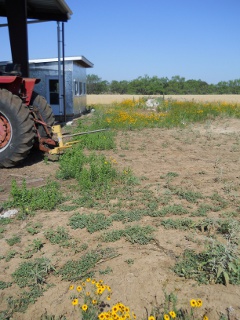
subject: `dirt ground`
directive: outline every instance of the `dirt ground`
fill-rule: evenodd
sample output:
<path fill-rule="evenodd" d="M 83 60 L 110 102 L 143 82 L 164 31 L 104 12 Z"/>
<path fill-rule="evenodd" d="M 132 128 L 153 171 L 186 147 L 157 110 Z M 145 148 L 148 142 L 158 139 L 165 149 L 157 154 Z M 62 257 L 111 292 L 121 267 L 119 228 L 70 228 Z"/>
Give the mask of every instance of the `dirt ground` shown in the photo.
<path fill-rule="evenodd" d="M 195 124 L 183 129 L 146 129 L 142 131 L 133 131 L 118 133 L 116 151 L 103 151 L 105 155 L 116 159 L 119 171 L 127 167 L 131 168 L 135 176 L 140 178 L 141 188 L 148 188 L 153 191 L 156 197 L 163 191 L 167 182 L 164 178 L 168 172 L 177 173 L 173 183 L 187 190 L 192 190 L 202 193 L 205 197 L 217 192 L 230 202 L 227 209 L 218 212 L 208 212 L 207 217 L 212 218 L 217 218 L 224 212 L 234 211 L 240 213 L 240 119 L 218 119 L 199 124 Z M 199 298 L 203 300 L 202 314 L 206 313 L 211 320 L 219 319 L 222 312 L 226 314 L 227 307 L 231 311 L 228 319 L 240 319 L 240 287 L 233 285 L 226 286 L 218 284 L 200 285 L 193 280 L 189 280 L 177 276 L 171 269 L 186 248 L 197 250 L 202 249 L 204 241 L 208 235 L 204 232 L 176 230 L 172 229 L 167 230 L 157 222 L 157 218 L 145 217 L 138 223 L 142 225 L 152 225 L 156 227 L 154 235 L 155 241 L 147 245 L 132 244 L 122 239 L 108 245 L 118 250 L 118 256 L 113 259 L 100 261 L 95 271 L 113 290 L 112 301 L 121 301 L 130 307 L 140 319 L 146 314 L 145 307 L 150 309 L 154 302 L 161 303 L 164 299 L 164 290 L 168 293 L 172 292 L 178 296 L 178 305 L 189 308 L 189 299 Z M 49 212 L 40 211 L 32 218 L 34 222 L 40 221 L 44 226 L 36 238 L 41 238 L 44 243 L 44 248 L 33 257 L 49 257 L 57 269 L 71 258 L 71 252 L 57 246 L 49 245 L 43 235 L 44 230 L 58 226 L 63 226 L 68 229 L 72 236 L 88 243 L 90 248 L 96 248 L 99 243 L 98 239 L 100 232 L 90 234 L 84 229 L 72 230 L 68 225 L 68 219 L 74 213 L 57 210 Z M 24 178 L 28 187 L 36 187 L 44 185 L 49 178 L 54 179 L 59 162 L 45 162 L 41 157 L 30 155 L 22 166 L 9 169 L 0 169 L 0 203 L 8 199 L 12 178 L 20 184 Z M 78 319 L 71 306 L 68 293 L 69 282 L 62 281 L 60 277 L 53 277 L 51 282 L 56 286 L 50 287 L 36 303 L 29 306 L 26 313 L 15 313 L 12 319 L 17 320 L 31 320 L 39 319 L 44 312 L 58 316 L 64 314 L 69 319 Z M 26 225 L 30 222 L 14 219 L 13 223 L 6 226 L 6 230 L 0 241 L 0 256 L 6 256 L 9 249 L 6 239 L 17 235 L 21 236 L 21 243 L 15 245 L 14 249 L 22 253 L 34 237 L 26 231 Z M 0 259 L 0 281 L 11 281 L 11 275 L 22 261 L 21 255 L 17 254 L 8 263 L 4 259 Z M 0 291 L 0 311 L 6 309 L 6 296 L 15 295 L 20 292 L 16 284 L 9 288 Z M 94 210 L 81 207 L 76 210 L 81 213 L 94 212 Z M 179 200 L 192 211 L 195 205 Z M 114 222 L 112 228 L 118 228 L 120 222 Z M 73 261 L 78 258 L 79 253 L 73 256 Z M 112 271 L 108 273 L 100 272 L 107 269 Z M 59 182 L 67 186 L 70 182 Z M 109 207 L 115 204 L 109 202 Z M 125 263 L 130 260 L 135 263 Z"/>

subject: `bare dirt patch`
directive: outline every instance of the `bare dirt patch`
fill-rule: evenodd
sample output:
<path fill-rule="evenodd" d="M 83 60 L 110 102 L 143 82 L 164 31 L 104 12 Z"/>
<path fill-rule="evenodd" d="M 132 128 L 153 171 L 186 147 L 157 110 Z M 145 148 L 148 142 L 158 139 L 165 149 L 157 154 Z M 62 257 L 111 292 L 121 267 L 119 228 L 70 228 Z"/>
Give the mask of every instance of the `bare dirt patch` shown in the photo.
<path fill-rule="evenodd" d="M 156 302 L 161 303 L 164 299 L 164 292 L 177 294 L 179 301 L 178 305 L 188 308 L 190 298 L 201 298 L 204 304 L 203 308 L 211 320 L 218 319 L 221 312 L 226 314 L 226 309 L 232 307 L 233 311 L 230 319 L 240 319 L 240 287 L 233 285 L 226 286 L 219 284 L 200 285 L 195 281 L 179 277 L 173 272 L 172 268 L 185 249 L 203 250 L 208 233 L 194 230 L 166 229 L 160 223 L 162 218 L 144 217 L 137 223 L 142 226 L 150 225 L 155 227 L 154 241 L 146 245 L 132 244 L 123 239 L 107 244 L 101 243 L 99 239 L 101 231 L 91 234 L 84 229 L 71 229 L 68 223 L 73 211 L 62 211 L 58 209 L 50 212 L 40 211 L 34 216 L 22 221 L 15 218 L 13 223 L 6 225 L 0 241 L 1 254 L 0 281 L 11 281 L 11 275 L 23 260 L 22 256 L 31 242 L 36 238 L 41 239 L 44 244 L 43 248 L 34 255 L 34 257 L 48 257 L 57 270 L 67 261 L 79 259 L 83 253 L 77 252 L 51 244 L 44 238 L 44 231 L 50 228 L 54 229 L 58 226 L 64 226 L 74 238 L 79 240 L 79 244 L 87 243 L 89 249 L 108 246 L 115 249 L 117 253 L 116 258 L 101 260 L 94 269 L 97 278 L 101 278 L 113 288 L 112 301 L 121 301 L 135 311 L 139 320 L 145 313 L 144 307 L 150 308 Z M 151 190 L 156 198 L 164 196 L 164 205 L 179 204 L 183 205 L 192 213 L 198 204 L 189 202 L 185 199 L 174 200 L 168 192 L 174 186 L 201 193 L 205 199 L 211 195 L 218 194 L 228 201 L 227 209 L 207 212 L 207 218 L 218 218 L 225 213 L 238 212 L 237 221 L 239 221 L 240 207 L 240 119 L 220 119 L 202 124 L 195 124 L 183 129 L 147 129 L 140 131 L 119 132 L 117 138 L 117 146 L 115 151 L 104 151 L 105 155 L 116 159 L 118 169 L 130 168 L 139 179 L 139 188 Z M 61 276 L 53 276 L 48 282 L 54 284 L 34 304 L 30 305 L 25 313 L 15 313 L 12 320 L 39 319 L 44 312 L 54 315 L 64 315 L 69 319 L 78 319 L 69 299 L 68 288 L 69 282 L 61 280 Z M 45 185 L 48 179 L 55 179 L 58 162 L 46 162 L 32 155 L 21 167 L 0 170 L 0 202 L 8 199 L 12 178 L 20 184 L 24 178 L 28 187 Z M 6 298 L 11 295 L 16 296 L 21 292 L 17 284 L 0 291 L 0 311 L 7 308 Z M 5 240 L 16 235 L 21 238 L 21 242 L 12 247 L 18 253 L 9 261 L 5 260 L 10 249 Z M 26 231 L 26 225 L 39 222 L 43 225 L 39 234 L 33 236 Z M 101 211 L 79 207 L 73 212 L 87 213 Z M 66 192 L 70 191 L 71 181 L 59 181 Z M 118 199 L 109 201 L 109 209 L 118 203 Z M 111 229 L 118 229 L 121 222 L 114 222 Z M 105 209 L 104 214 L 109 215 L 109 211 Z"/>

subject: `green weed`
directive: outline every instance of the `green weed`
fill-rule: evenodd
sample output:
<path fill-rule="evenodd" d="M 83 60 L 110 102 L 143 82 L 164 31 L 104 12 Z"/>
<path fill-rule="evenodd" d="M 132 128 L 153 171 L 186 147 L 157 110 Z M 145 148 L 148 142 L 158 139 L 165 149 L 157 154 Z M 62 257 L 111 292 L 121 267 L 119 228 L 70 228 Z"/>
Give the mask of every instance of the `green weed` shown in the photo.
<path fill-rule="evenodd" d="M 65 247 L 70 245 L 69 240 L 71 239 L 68 233 L 65 229 L 64 227 L 59 227 L 55 230 L 51 229 L 46 230 L 44 233 L 45 238 L 51 242 L 53 244 L 57 244 L 61 246 Z"/>
<path fill-rule="evenodd" d="M 100 213 L 81 214 L 77 213 L 76 212 L 69 220 L 69 225 L 74 229 L 80 228 L 81 229 L 86 228 L 88 232 L 93 233 L 97 231 L 106 229 L 107 228 L 112 224 L 112 220 L 111 218 L 107 218 L 104 214 Z"/>
<path fill-rule="evenodd" d="M 227 285 L 228 283 L 235 284 L 240 284 L 240 261 L 239 257 L 237 253 L 237 247 L 229 241 L 226 246 L 216 242 L 212 242 L 212 244 L 208 245 L 206 250 L 200 253 L 196 253 L 192 250 L 186 250 L 183 255 L 182 259 L 175 265 L 174 270 L 179 276 L 183 276 L 188 279 L 189 278 L 194 279 L 201 283 L 221 283 Z"/>
<path fill-rule="evenodd" d="M 11 250 L 7 252 L 5 259 L 6 262 L 8 262 L 13 258 L 14 258 L 17 253 L 16 250 Z"/>
<path fill-rule="evenodd" d="M 123 230 L 115 230 L 104 233 L 101 237 L 101 239 L 105 242 L 114 242 L 121 239 L 123 236 L 127 242 L 128 241 L 132 243 L 137 243 L 143 245 L 147 244 L 153 240 L 154 239 L 152 235 L 154 228 L 150 226 L 142 226 L 144 227 L 138 226 L 131 226 L 127 227 Z"/>
<path fill-rule="evenodd" d="M 16 243 L 20 243 L 21 242 L 21 238 L 18 236 L 13 236 L 12 238 L 6 239 L 6 241 L 8 244 L 8 245 L 12 246 L 16 244 Z"/>
<path fill-rule="evenodd" d="M 187 230 L 193 228 L 195 225 L 194 221 L 188 218 L 178 219 L 172 220 L 174 219 L 169 218 L 161 221 L 161 225 L 163 225 L 165 229 L 174 229 Z"/>
<path fill-rule="evenodd" d="M 29 246 L 26 253 L 22 256 L 25 258 L 29 258 L 32 257 L 33 254 L 39 251 L 43 248 L 44 245 L 41 239 L 34 239 L 32 243 Z"/>
<path fill-rule="evenodd" d="M 0 218 L 0 226 L 10 224 L 12 221 L 10 218 Z"/>
<path fill-rule="evenodd" d="M 63 279 L 71 281 L 80 280 L 93 275 L 94 273 L 94 267 L 96 266 L 97 262 L 101 260 L 101 259 L 105 259 L 116 256 L 116 254 L 114 250 L 110 249 L 106 248 L 108 249 L 97 250 L 88 252 L 82 256 L 79 260 L 75 261 L 69 261 L 59 270 L 59 274 L 61 275 Z"/>
<path fill-rule="evenodd" d="M 196 203 L 198 199 L 202 199 L 204 197 L 198 192 L 196 192 L 188 190 L 184 190 L 181 188 L 171 188 L 175 195 L 176 194 L 179 198 L 183 199 L 187 200 L 187 201 L 192 203 Z"/>
<path fill-rule="evenodd" d="M 52 210 L 60 203 L 64 200 L 59 189 L 59 185 L 53 181 L 48 181 L 46 186 L 39 188 L 35 188 L 27 189 L 25 180 L 23 180 L 21 188 L 18 186 L 15 180 L 13 180 L 11 190 L 11 199 L 4 204 L 8 207 L 17 207 L 23 209 L 25 215 L 27 215 L 30 210 L 40 210 L 38 209 Z"/>
<path fill-rule="evenodd" d="M 11 286 L 12 284 L 13 283 L 9 282 L 0 281 L 0 290 L 2 290 Z"/>
<path fill-rule="evenodd" d="M 48 275 L 54 271 L 55 271 L 55 269 L 51 264 L 50 260 L 46 258 L 38 258 L 36 259 L 28 262 L 24 262 L 20 264 L 20 265 L 12 275 L 13 278 L 20 288 L 27 287 L 35 286 L 37 284 L 43 285 L 46 283 L 46 279 Z"/>
<path fill-rule="evenodd" d="M 32 225 L 29 224 L 26 229 L 31 235 L 34 235 L 40 232 L 40 230 L 42 227 L 43 226 L 42 223 L 36 222 L 37 223 L 33 223 Z"/>

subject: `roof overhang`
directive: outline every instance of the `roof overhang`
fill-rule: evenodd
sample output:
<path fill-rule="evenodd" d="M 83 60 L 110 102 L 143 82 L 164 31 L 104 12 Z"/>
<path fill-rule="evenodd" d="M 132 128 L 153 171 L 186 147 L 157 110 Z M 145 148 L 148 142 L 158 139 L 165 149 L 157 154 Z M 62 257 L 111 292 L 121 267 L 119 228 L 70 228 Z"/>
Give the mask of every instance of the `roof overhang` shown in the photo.
<path fill-rule="evenodd" d="M 64 61 L 73 61 L 78 64 L 86 68 L 91 68 L 95 65 L 83 56 L 75 56 L 73 57 L 66 57 L 65 56 Z M 46 59 L 33 59 L 29 60 L 29 64 L 34 63 L 36 64 L 41 63 L 45 63 L 58 62 L 58 58 L 50 58 Z M 62 59 L 61 60 L 62 62 Z"/>
<path fill-rule="evenodd" d="M 46 21 L 60 21 L 65 22 L 71 18 L 72 12 L 64 0 L 26 0 L 27 10 L 27 19 L 34 19 Z M 7 17 L 7 12 L 5 4 L 5 0 L 0 0 L 0 16 L 5 17 Z"/>

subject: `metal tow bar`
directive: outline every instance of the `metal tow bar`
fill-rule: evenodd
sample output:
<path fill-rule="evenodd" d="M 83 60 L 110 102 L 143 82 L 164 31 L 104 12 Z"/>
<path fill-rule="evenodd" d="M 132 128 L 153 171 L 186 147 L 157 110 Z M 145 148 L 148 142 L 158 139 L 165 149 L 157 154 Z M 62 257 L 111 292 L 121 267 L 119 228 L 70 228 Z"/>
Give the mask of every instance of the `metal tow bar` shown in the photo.
<path fill-rule="evenodd" d="M 48 151 L 49 154 L 59 154 L 66 149 L 72 147 L 72 145 L 73 145 L 80 142 L 79 140 L 67 142 L 64 145 L 63 140 L 65 138 L 69 138 L 75 136 L 84 135 L 99 132 L 106 131 L 110 129 L 100 129 L 86 132 L 82 132 L 69 135 L 63 135 L 62 133 L 61 126 L 59 125 L 54 125 L 56 126 L 52 126 L 52 132 L 57 135 L 58 142 L 58 146 Z"/>

